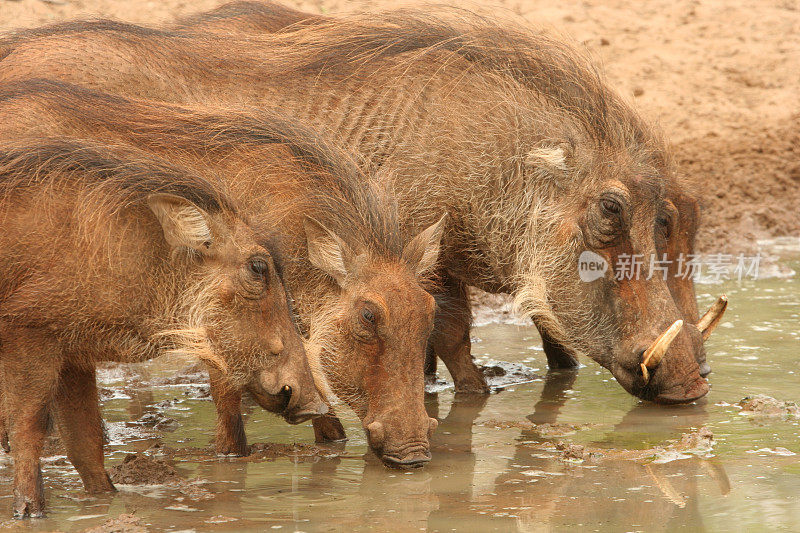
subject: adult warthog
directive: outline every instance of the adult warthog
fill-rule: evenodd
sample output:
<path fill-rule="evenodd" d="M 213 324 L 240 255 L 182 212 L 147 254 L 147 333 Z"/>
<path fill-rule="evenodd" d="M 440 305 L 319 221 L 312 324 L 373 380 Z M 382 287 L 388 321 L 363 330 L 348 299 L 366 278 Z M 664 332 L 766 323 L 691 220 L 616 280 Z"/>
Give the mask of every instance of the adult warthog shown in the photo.
<path fill-rule="evenodd" d="M 667 180 L 661 223 L 665 225 L 664 238 L 656 241 L 657 258 L 667 265 L 667 284 L 684 320 L 697 326 L 706 340 L 720 320 L 728 304 L 724 295 L 701 317 L 699 317 L 692 275 L 680 270 L 684 262 L 694 255 L 694 241 L 699 223 L 699 205 L 694 187 L 684 180 Z M 494 64 L 494 74 L 501 74 L 494 94 L 502 94 L 509 79 L 533 76 L 536 71 L 530 69 L 530 60 L 537 61 L 537 53 L 530 53 L 541 44 L 549 44 L 532 38 L 528 32 L 513 27 L 511 32 L 501 32 L 503 38 L 497 46 L 488 46 L 486 36 L 497 29 L 497 24 L 486 20 L 436 29 L 437 20 L 427 20 L 422 23 L 406 21 L 399 28 L 412 29 L 404 41 L 395 44 L 422 53 L 449 51 L 461 54 L 469 51 L 456 51 L 460 46 L 472 40 L 476 33 L 484 35 L 472 43 L 481 51 L 481 62 Z M 191 32 L 220 32 L 228 34 L 244 33 L 256 35 L 272 32 L 293 32 L 305 26 L 327 23 L 331 26 L 340 26 L 344 23 L 329 16 L 302 12 L 276 2 L 266 1 L 239 1 L 225 4 L 213 10 L 179 19 L 172 27 Z M 459 287 L 451 287 L 452 305 L 437 316 L 437 342 L 433 343 L 441 354 L 451 352 L 454 344 L 463 356 L 462 364 L 450 363 L 450 368 L 456 376 L 456 388 L 482 389 L 481 378 L 469 361 L 469 338 L 467 334 L 471 315 L 466 295 Z M 591 95 L 591 86 L 603 83 L 591 68 L 588 61 L 573 51 L 556 48 L 582 64 L 573 72 L 575 79 L 556 76 L 543 81 L 542 88 L 547 84 L 555 84 L 554 90 L 577 90 L 581 83 L 589 82 L 589 90 L 584 94 L 576 92 L 578 99 Z M 358 26 L 368 34 L 372 31 L 383 34 L 355 36 L 367 56 L 384 54 L 383 48 L 391 38 L 391 29 L 363 21 Z M 569 368 L 577 365 L 575 350 L 555 342 L 540 327 L 545 351 L 550 368 Z M 407 124 L 409 117 L 390 114 L 389 119 L 401 127 L 426 127 L 430 121 L 429 117 L 417 116 L 417 124 Z M 711 372 L 703 350 L 697 350 L 698 362 L 703 378 Z M 391 104 L 384 102 L 384 106 L 367 107 L 365 116 L 394 110 Z M 435 372 L 435 358 L 431 350 L 426 371 Z M 362 143 L 355 137 L 356 149 L 366 145 L 365 156 L 370 161 L 369 143 Z M 398 144 L 403 150 L 419 148 L 421 144 Z M 363 67 L 374 69 L 381 63 L 377 57 L 371 66 L 365 60 Z M 507 69 L 501 64 L 509 58 L 517 62 Z M 328 127 L 324 116 L 312 117 Z M 385 97 L 402 98 L 399 91 Z M 446 43 L 447 38 L 456 38 L 456 43 Z M 506 45 L 506 52 L 500 52 L 502 43 Z M 426 27 L 435 30 L 423 35 Z M 577 84 L 569 89 L 564 82 Z M 423 42 L 414 43 L 414 38 L 421 38 Z M 492 81 L 483 76 L 481 82 Z M 381 76 L 378 70 L 371 77 Z M 567 68 L 561 74 L 570 74 Z M 557 61 L 552 66 L 559 69 Z"/>
<path fill-rule="evenodd" d="M 448 288 L 430 347 L 445 362 L 461 390 L 485 390 L 484 379 L 469 357 L 467 283 L 491 292 L 511 292 L 519 312 L 532 317 L 541 332 L 553 365 L 573 364 L 575 353 L 584 353 L 610 370 L 627 392 L 662 403 L 691 402 L 708 392 L 703 338 L 718 321 L 724 302 L 698 323 L 691 283 L 651 274 L 648 263 L 636 271 L 619 268 L 634 257 L 649 259 L 691 243 L 696 225 L 696 200 L 676 175 L 664 140 L 607 85 L 588 61 L 562 41 L 507 24 L 499 25 L 460 12 L 437 15 L 406 10 L 304 24 L 296 30 L 262 35 L 212 36 L 107 23 L 81 23 L 40 35 L 18 34 L 6 41 L 0 71 L 3 80 L 44 74 L 111 91 L 171 101 L 281 106 L 318 124 L 361 153 L 369 166 L 391 171 L 399 197 L 403 231 L 411 236 L 435 221 L 438 208 L 447 210 L 450 219 L 444 239 L 441 274 Z M 603 276 L 590 282 L 580 280 L 578 261 L 585 250 L 599 255 L 608 266 Z M 158 50 L 158 61 L 149 60 L 146 50 Z"/>
<path fill-rule="evenodd" d="M 54 139 L 0 145 L 0 272 L 0 372 L 4 417 L 15 467 L 13 504 L 15 517 L 41 516 L 45 507 L 39 461 L 51 404 L 68 456 L 90 493 L 114 490 L 103 466 L 103 438 L 95 379 L 96 361 L 139 362 L 171 351 L 201 358 L 226 376 L 228 382 L 278 396 L 285 391 L 287 416 L 301 421 L 326 412 L 326 406 L 317 393 L 274 256 L 274 246 L 268 233 L 256 235 L 221 188 L 197 175 L 139 151 Z"/>
<path fill-rule="evenodd" d="M 280 228 L 279 248 L 286 259 L 283 276 L 293 297 L 303 333 L 308 337 L 307 351 L 320 383 L 354 410 L 363 422 L 372 449 L 390 466 L 417 467 L 430 460 L 428 436 L 437 423 L 425 414 L 423 369 L 426 342 L 433 327 L 435 301 L 425 288 L 436 262 L 444 221 L 440 220 L 406 241 L 401 233 L 393 196 L 363 175 L 348 155 L 334 148 L 310 130 L 278 114 L 262 112 L 212 112 L 122 98 L 63 83 L 40 79 L 0 86 L 0 137 L 27 135 L 101 139 L 134 146 L 193 169 L 210 180 L 223 181 L 255 227 Z M 219 416 L 216 443 L 218 453 L 248 453 L 240 413 L 240 391 L 223 385 L 212 371 L 212 385 Z M 335 418 L 315 424 L 319 438 L 344 438 L 344 430 Z"/>

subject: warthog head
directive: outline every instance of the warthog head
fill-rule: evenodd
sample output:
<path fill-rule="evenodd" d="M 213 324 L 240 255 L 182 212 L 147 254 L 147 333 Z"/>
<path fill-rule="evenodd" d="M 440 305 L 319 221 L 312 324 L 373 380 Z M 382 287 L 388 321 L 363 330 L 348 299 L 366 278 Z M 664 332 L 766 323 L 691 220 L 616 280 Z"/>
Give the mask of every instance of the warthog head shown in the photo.
<path fill-rule="evenodd" d="M 311 337 L 320 338 L 321 349 L 320 359 L 333 393 L 347 403 L 361 419 L 371 448 L 387 465 L 404 468 L 419 467 L 430 460 L 429 437 L 438 422 L 428 417 L 424 405 L 424 363 L 426 343 L 433 328 L 435 301 L 421 284 L 436 262 L 445 222 L 443 218 L 410 241 L 394 259 L 367 251 L 354 251 L 337 235 L 312 219 L 306 222 L 309 257 L 312 263 L 335 280 L 340 289 L 339 298 L 330 304 L 327 330 L 338 332 L 327 336 L 321 331 Z"/>
<path fill-rule="evenodd" d="M 161 223 L 167 243 L 173 248 L 173 255 L 181 255 L 186 261 L 199 263 L 198 274 L 182 299 L 189 327 L 164 332 L 178 344 L 178 350 L 197 356 L 226 375 L 232 385 L 249 388 L 257 398 L 265 398 L 271 410 L 282 413 L 293 424 L 326 413 L 328 408 L 317 392 L 302 342 L 293 319 L 289 300 L 268 243 L 259 244 L 259 239 L 250 227 L 239 218 L 227 217 L 222 213 L 212 215 L 184 198 L 167 194 L 156 194 L 149 197 L 148 204 Z"/>
<path fill-rule="evenodd" d="M 697 215 L 691 198 L 673 194 L 674 202 L 667 193 L 676 184 L 667 161 L 652 154 L 666 153 L 643 146 L 641 153 L 605 150 L 594 144 L 577 142 L 533 148 L 527 159 L 528 170 L 550 185 L 533 207 L 528 231 L 536 244 L 523 258 L 517 305 L 536 319 L 548 331 L 609 369 L 624 389 L 641 398 L 663 403 L 691 402 L 703 396 L 710 390 L 704 376 L 708 374 L 703 343 L 720 319 L 725 306 L 724 297 L 698 322 L 693 284 L 679 273 L 681 254 L 691 250 Z"/>

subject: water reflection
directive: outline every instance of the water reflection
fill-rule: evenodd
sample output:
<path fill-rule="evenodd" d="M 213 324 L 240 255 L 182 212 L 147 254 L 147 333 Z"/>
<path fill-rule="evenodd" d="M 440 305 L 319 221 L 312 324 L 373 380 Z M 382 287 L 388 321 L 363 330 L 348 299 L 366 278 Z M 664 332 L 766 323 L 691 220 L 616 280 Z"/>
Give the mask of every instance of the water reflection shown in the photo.
<path fill-rule="evenodd" d="M 523 429 L 513 456 L 495 482 L 495 493 L 487 501 L 493 507 L 509 510 L 509 522 L 520 531 L 550 530 L 553 523 L 567 521 L 582 527 L 601 527 L 605 524 L 616 524 L 633 529 L 645 527 L 649 530 L 665 531 L 688 525 L 695 530 L 703 530 L 703 520 L 698 505 L 698 480 L 710 470 L 721 479 L 727 480 L 723 468 L 717 463 L 701 471 L 702 460 L 694 459 L 661 464 L 645 464 L 625 458 L 615 458 L 612 452 L 575 463 L 575 458 L 554 457 L 542 449 L 554 448 L 559 437 L 543 437 L 538 431 Z M 590 443 L 587 448 L 605 449 L 633 443 L 635 447 L 650 441 L 663 442 L 663 435 L 671 436 L 706 424 L 708 415 L 704 404 L 666 408 L 647 404 L 637 404 L 603 438 Z M 574 386 L 575 372 L 554 372 L 547 375 L 541 397 L 528 419 L 535 424 L 557 424 L 559 412 L 569 398 L 566 392 Z"/>
<path fill-rule="evenodd" d="M 535 424 L 555 424 L 561 409 L 569 398 L 566 392 L 572 389 L 576 380 L 579 371 L 576 369 L 571 370 L 561 370 L 551 371 L 546 374 L 544 380 L 544 386 L 540 398 L 535 404 L 533 413 L 527 416 L 528 420 Z"/>
<path fill-rule="evenodd" d="M 558 444 L 575 436 L 572 425 L 560 422 L 561 415 L 570 401 L 579 371 L 547 372 L 535 401 L 530 393 L 522 396 L 534 406 L 523 422 L 501 433 L 510 439 L 501 457 L 488 456 L 482 446 L 486 438 L 503 439 L 481 422 L 488 405 L 511 401 L 516 391 L 490 396 L 459 394 L 428 394 L 425 401 L 429 414 L 441 421 L 431 443 L 435 461 L 423 471 L 390 471 L 359 442 L 338 445 L 342 456 L 293 463 L 286 459 L 259 461 L 217 458 L 199 451 L 193 459 L 184 458 L 176 464 L 184 477 L 209 480 L 203 487 L 215 495 L 209 500 L 192 501 L 168 489 L 125 489 L 117 496 L 90 498 L 69 490 L 68 501 L 56 505 L 55 512 L 67 511 L 74 517 L 137 511 L 152 520 L 167 513 L 173 527 L 196 526 L 192 513 L 203 515 L 204 528 L 239 530 L 282 527 L 311 531 L 325 516 L 327 525 L 336 530 L 469 530 L 534 531 L 551 530 L 555 524 L 571 524 L 579 527 L 604 529 L 609 523 L 629 529 L 664 531 L 690 526 L 695 530 L 705 529 L 698 496 L 701 490 L 723 496 L 731 490 L 725 469 L 719 461 L 694 458 L 659 464 L 626 454 L 630 448 L 645 448 L 707 424 L 709 416 L 707 404 L 665 408 L 641 403 L 634 404 L 612 425 L 600 429 L 595 438 L 585 441 L 586 460 L 567 459 Z M 125 412 L 132 421 L 157 410 L 158 398 L 148 391 L 131 389 Z M 142 439 L 127 446 L 142 449 L 152 444 L 152 439 Z M 74 480 L 52 490 L 78 489 Z M 560 431 L 543 433 L 542 426 Z"/>

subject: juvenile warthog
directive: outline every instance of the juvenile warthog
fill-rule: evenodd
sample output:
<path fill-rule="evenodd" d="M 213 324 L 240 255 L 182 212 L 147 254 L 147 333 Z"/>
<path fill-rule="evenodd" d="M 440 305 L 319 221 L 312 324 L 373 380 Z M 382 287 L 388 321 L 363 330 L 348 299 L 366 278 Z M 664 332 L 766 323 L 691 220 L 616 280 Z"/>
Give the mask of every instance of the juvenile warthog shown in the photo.
<path fill-rule="evenodd" d="M 325 412 L 325 405 L 318 396 L 274 258 L 270 232 L 255 233 L 217 186 L 193 174 L 141 152 L 57 139 L 0 145 L 0 273 L 0 371 L 4 415 L 15 465 L 14 516 L 41 516 L 45 504 L 39 462 L 50 405 L 68 455 L 90 493 L 114 490 L 103 467 L 102 430 L 95 380 L 96 361 L 138 362 L 169 352 L 184 353 L 205 360 L 238 386 L 249 386 L 276 396 L 287 390 L 288 416 L 303 419 Z"/>
<path fill-rule="evenodd" d="M 434 15 L 406 10 L 304 25 L 295 31 L 224 39 L 103 23 L 74 25 L 68 30 L 39 37 L 15 36 L 0 66 L 0 79 L 45 74 L 116 92 L 182 102 L 220 102 L 286 107 L 324 127 L 344 143 L 357 147 L 371 166 L 393 171 L 405 232 L 412 234 L 434 221 L 436 210 L 445 207 L 450 216 L 441 265 L 448 292 L 431 348 L 446 362 L 461 389 L 485 390 L 482 376 L 469 357 L 467 284 L 514 295 L 518 309 L 535 320 L 554 364 L 572 363 L 572 353 L 585 353 L 610 370 L 625 389 L 640 397 L 666 403 L 692 401 L 709 391 L 698 363 L 705 363 L 701 329 L 692 324 L 670 330 L 672 337 L 662 335 L 683 316 L 662 276 L 650 274 L 647 263 L 639 273 L 619 268 L 634 256 L 647 259 L 663 250 L 676 227 L 689 231 L 670 206 L 673 198 L 694 199 L 676 177 L 665 143 L 598 75 L 590 63 L 569 46 L 546 35 L 459 15 Z M 583 283 L 577 270 L 582 251 L 594 251 L 610 266 L 601 279 Z M 718 312 L 697 323 L 708 332 L 718 318 Z M 141 52 L 148 45 L 159 50 L 157 63 Z"/>
<path fill-rule="evenodd" d="M 345 153 L 332 148 L 314 133 L 274 113 L 212 113 L 112 96 L 63 83 L 34 80 L 0 87 L 0 137 L 22 134 L 102 139 L 132 145 L 194 169 L 209 179 L 222 180 L 254 223 L 281 229 L 280 249 L 287 259 L 283 275 L 295 301 L 303 332 L 310 338 L 306 348 L 320 379 L 361 417 L 372 448 L 388 465 L 418 466 L 430 459 L 428 437 L 437 422 L 427 416 L 424 405 L 423 369 L 426 341 L 433 327 L 435 301 L 423 286 L 435 265 L 444 221 L 437 222 L 406 243 L 401 235 L 392 195 L 367 179 Z M 238 390 L 214 387 L 219 419 L 216 449 L 221 453 L 246 454 L 246 441 L 241 426 Z M 319 437 L 344 438 L 342 426 L 334 419 L 330 425 L 315 425 Z"/>

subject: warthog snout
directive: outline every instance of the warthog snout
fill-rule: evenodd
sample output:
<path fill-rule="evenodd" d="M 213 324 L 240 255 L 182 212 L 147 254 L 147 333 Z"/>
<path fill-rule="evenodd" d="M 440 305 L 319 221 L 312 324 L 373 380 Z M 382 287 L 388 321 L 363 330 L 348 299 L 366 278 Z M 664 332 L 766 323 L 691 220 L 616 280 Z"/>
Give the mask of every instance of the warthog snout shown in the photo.
<path fill-rule="evenodd" d="M 637 359 L 640 367 L 642 387 L 637 395 L 645 399 L 667 404 L 692 402 L 706 395 L 710 388 L 705 378 L 712 372 L 710 366 L 707 362 L 703 345 L 719 323 L 727 307 L 727 297 L 723 294 L 698 321 L 697 324 L 685 324 L 683 320 L 677 320 L 668 327 L 657 337 L 639 352 Z M 686 357 L 685 354 L 694 354 L 694 357 Z"/>
<path fill-rule="evenodd" d="M 644 348 L 639 350 L 636 358 L 639 362 L 639 375 L 635 380 L 634 393 L 641 398 L 664 404 L 689 403 L 706 395 L 709 390 L 708 382 L 703 378 L 711 371 L 705 360 L 702 335 L 698 328 L 690 325 L 684 325 L 684 320 L 676 320 Z M 702 353 L 700 365 L 695 357 L 688 357 L 688 354 Z M 705 374 L 701 365 L 707 367 Z"/>
<path fill-rule="evenodd" d="M 250 392 L 259 404 L 265 409 L 282 415 L 289 424 L 298 424 L 328 413 L 328 407 L 319 394 L 304 353 L 301 350 L 300 355 L 280 366 L 279 372 L 269 371 L 261 372 L 257 385 L 251 388 Z"/>
<path fill-rule="evenodd" d="M 282 412 L 284 417 L 289 424 L 298 424 L 328 413 L 328 406 L 318 397 L 309 401 L 297 400 L 297 396 L 291 386 L 285 384 L 280 394 L 283 395 L 285 408 Z"/>
<path fill-rule="evenodd" d="M 413 437 L 400 442 L 393 441 L 387 437 L 387 432 L 383 422 L 375 421 L 365 425 L 365 429 L 370 447 L 386 466 L 394 468 L 409 469 L 422 467 L 431 460 L 429 441 L 430 437 L 438 425 L 438 420 L 429 417 L 426 435 Z"/>

